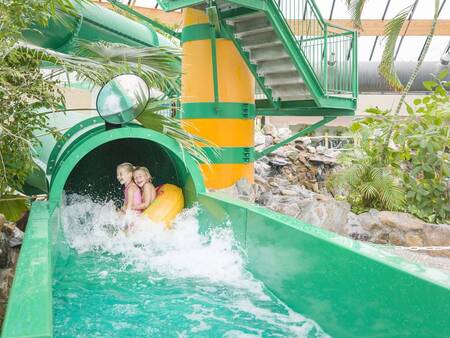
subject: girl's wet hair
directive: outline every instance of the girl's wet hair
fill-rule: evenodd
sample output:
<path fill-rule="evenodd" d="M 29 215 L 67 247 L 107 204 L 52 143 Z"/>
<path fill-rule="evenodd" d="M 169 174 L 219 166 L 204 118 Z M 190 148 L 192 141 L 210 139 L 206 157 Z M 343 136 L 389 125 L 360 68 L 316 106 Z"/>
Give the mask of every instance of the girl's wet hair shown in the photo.
<path fill-rule="evenodd" d="M 117 170 L 118 170 L 122 168 L 126 169 L 128 172 L 132 172 L 137 168 L 132 165 L 132 164 L 128 162 L 123 162 L 125 163 L 122 163 L 117 166 Z"/>
<path fill-rule="evenodd" d="M 143 166 L 137 166 L 139 167 L 134 167 L 133 173 L 140 170 L 141 171 L 142 171 L 148 175 L 150 183 L 151 181 L 152 183 L 153 178 L 148 169 L 149 168 L 147 168 Z"/>

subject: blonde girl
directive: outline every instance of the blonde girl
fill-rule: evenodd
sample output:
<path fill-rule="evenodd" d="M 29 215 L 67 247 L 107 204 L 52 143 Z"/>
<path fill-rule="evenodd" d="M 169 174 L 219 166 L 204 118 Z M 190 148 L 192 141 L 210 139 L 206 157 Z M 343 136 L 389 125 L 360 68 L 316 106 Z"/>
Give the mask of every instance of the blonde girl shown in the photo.
<path fill-rule="evenodd" d="M 124 186 L 124 204 L 121 210 L 125 212 L 133 210 L 140 210 L 135 207 L 142 204 L 142 197 L 140 188 L 136 184 L 133 180 L 133 173 L 134 167 L 131 163 L 125 162 L 117 166 L 117 179 L 120 184 Z"/>
<path fill-rule="evenodd" d="M 139 210 L 141 211 L 146 209 L 153 201 L 156 197 L 156 192 L 155 188 L 152 183 L 153 178 L 149 171 L 146 167 L 138 167 L 134 169 L 133 176 L 134 180 L 136 184 L 141 190 L 142 195 L 142 199 L 141 203 L 134 206 L 135 210 Z"/>

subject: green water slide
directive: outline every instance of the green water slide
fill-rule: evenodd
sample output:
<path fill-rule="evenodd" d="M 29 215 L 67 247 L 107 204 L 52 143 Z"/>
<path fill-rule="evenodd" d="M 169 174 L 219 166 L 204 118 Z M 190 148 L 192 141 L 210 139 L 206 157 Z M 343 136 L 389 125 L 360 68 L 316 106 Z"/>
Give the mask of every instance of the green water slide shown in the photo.
<path fill-rule="evenodd" d="M 59 142 L 45 137 L 39 155 L 49 193 L 49 201 L 33 203 L 2 330 L 2 337 L 54 337 L 52 289 L 55 244 L 61 219 L 61 203 L 66 193 L 91 194 L 100 199 L 115 198 L 118 194 L 114 168 L 119 163 L 127 161 L 147 165 L 152 172 L 158 173 L 156 183 L 172 183 L 183 187 L 187 206 L 197 203 L 200 210 L 199 218 L 203 227 L 213 227 L 229 220 L 235 236 L 246 252 L 249 270 L 279 298 L 294 310 L 315 321 L 332 337 L 447 337 L 450 330 L 450 276 L 443 272 L 407 262 L 400 258 L 360 242 L 352 240 L 258 206 L 207 191 L 197 164 L 173 139 L 133 123 L 107 131 L 101 117 L 70 114 L 56 117 L 51 121 L 65 130 L 65 137 Z M 106 27 L 118 15 L 96 7 L 95 11 L 90 9 L 77 28 L 82 33 L 84 23 L 113 41 L 117 38 L 124 39 L 125 32 L 119 33 L 120 26 Z M 53 45 L 54 39 L 44 39 L 47 47 L 68 48 L 72 34 L 64 34 L 60 31 L 57 36 L 59 42 Z M 86 19 L 89 13 L 105 20 L 94 23 Z M 127 25 L 135 25 L 125 18 L 116 19 Z M 141 35 L 152 40 L 153 32 Z M 130 34 L 135 40 L 139 34 Z"/>

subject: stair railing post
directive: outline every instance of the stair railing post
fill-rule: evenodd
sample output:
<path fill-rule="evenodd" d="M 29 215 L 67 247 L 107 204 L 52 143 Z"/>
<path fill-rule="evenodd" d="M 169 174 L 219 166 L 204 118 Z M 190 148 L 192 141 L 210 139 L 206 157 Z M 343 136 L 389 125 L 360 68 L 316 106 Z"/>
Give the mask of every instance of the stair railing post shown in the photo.
<path fill-rule="evenodd" d="M 323 54 L 324 52 L 323 69 L 323 87 L 325 96 L 328 96 L 328 27 L 327 23 L 324 23 L 324 49 Z"/>
<path fill-rule="evenodd" d="M 219 89 L 218 80 L 217 57 L 217 52 L 216 33 L 220 28 L 218 21 L 217 8 L 214 1 L 209 1 L 209 6 L 206 10 L 209 21 L 211 38 L 211 53 L 213 80 L 214 94 L 215 110 L 217 114 L 219 111 Z"/>
<path fill-rule="evenodd" d="M 354 30 L 353 34 L 352 49 L 352 95 L 354 99 L 356 99 L 358 95 L 359 88 L 358 77 L 358 32 Z"/>

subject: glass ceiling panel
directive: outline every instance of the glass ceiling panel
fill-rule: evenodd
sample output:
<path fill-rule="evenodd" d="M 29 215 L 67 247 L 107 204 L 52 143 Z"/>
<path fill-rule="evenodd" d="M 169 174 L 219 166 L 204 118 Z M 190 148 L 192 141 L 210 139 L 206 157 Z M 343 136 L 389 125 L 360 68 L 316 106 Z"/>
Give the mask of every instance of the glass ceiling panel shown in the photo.
<path fill-rule="evenodd" d="M 443 7 L 439 18 L 449 20 L 450 18 L 450 0 L 447 0 L 444 5 Z"/>
<path fill-rule="evenodd" d="M 414 2 L 414 0 L 391 0 L 391 2 L 387 12 L 386 19 L 390 19 L 392 18 L 398 13 Z M 430 0 L 426 0 L 427 2 L 431 2 Z"/>
<path fill-rule="evenodd" d="M 388 0 L 379 0 L 375 1 L 367 1 L 363 10 L 362 15 L 362 19 L 381 19 L 383 15 L 386 5 L 388 2 Z"/>
<path fill-rule="evenodd" d="M 417 6 L 413 16 L 413 19 L 432 19 L 434 14 L 434 1 L 420 0 Z M 442 3 L 442 0 L 439 2 Z"/>
<path fill-rule="evenodd" d="M 333 19 L 350 19 L 350 16 L 347 9 L 347 6 L 346 6 L 344 1 L 342 0 L 336 0 L 335 7 L 333 13 Z M 321 1 L 323 0 L 319 0 L 319 2 Z"/>
<path fill-rule="evenodd" d="M 424 44 L 426 37 L 422 36 L 405 36 L 402 43 L 401 47 L 397 56 L 397 61 L 413 61 L 417 60 Z"/>
<path fill-rule="evenodd" d="M 315 2 L 317 4 L 322 15 L 324 19 L 328 20 L 329 18 L 332 6 L 333 0 L 320 0 Z M 339 1 L 341 0 L 336 0 L 336 2 Z"/>
<path fill-rule="evenodd" d="M 363 36 L 358 39 L 358 59 L 361 61 L 368 61 L 370 56 L 371 51 L 375 40 L 376 38 L 372 36 Z"/>
<path fill-rule="evenodd" d="M 432 41 L 428 52 L 425 58 L 426 61 L 436 61 L 440 60 L 445 48 L 450 40 L 450 36 L 435 36 Z"/>

